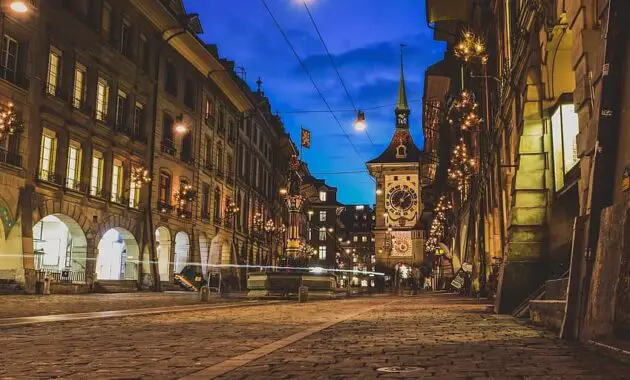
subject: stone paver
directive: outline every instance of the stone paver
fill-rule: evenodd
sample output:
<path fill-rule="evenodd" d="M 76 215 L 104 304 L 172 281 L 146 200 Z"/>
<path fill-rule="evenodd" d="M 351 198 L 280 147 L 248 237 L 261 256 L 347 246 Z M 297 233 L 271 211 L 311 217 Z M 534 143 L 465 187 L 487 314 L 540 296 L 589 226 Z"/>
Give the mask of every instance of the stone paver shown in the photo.
<path fill-rule="evenodd" d="M 0 330 L 0 379 L 33 379 L 54 378 L 81 379 L 140 378 L 173 379 L 196 374 L 230 360 L 243 365 L 221 376 L 225 379 L 365 379 L 384 377 L 464 379 L 485 378 L 516 379 L 630 379 L 630 365 L 610 359 L 576 344 L 561 341 L 544 332 L 518 323 L 513 318 L 486 313 L 484 304 L 447 295 L 423 295 L 418 297 L 374 297 L 321 302 L 272 304 L 215 310 L 45 324 Z M 416 367 L 416 371 L 400 374 L 377 372 L 378 367 Z M 307 330 L 315 332 L 287 345 L 278 344 L 282 339 Z M 346 315 L 354 316 L 320 331 L 317 327 Z M 265 347 L 276 347 L 263 357 L 251 353 L 265 351 Z M 355 315 L 359 311 L 372 307 L 376 309 Z"/>
<path fill-rule="evenodd" d="M 498 316 L 484 312 L 485 306 L 471 301 L 447 295 L 424 295 L 419 297 L 404 298 L 392 305 L 363 314 L 322 331 L 226 374 L 220 379 L 361 379 L 399 377 L 433 379 L 464 379 L 487 378 L 510 379 L 630 379 L 630 365 L 616 361 L 578 345 L 558 340 L 551 334 L 520 324 L 510 317 Z M 398 374 L 377 372 L 382 367 L 417 367 L 416 371 Z"/>
<path fill-rule="evenodd" d="M 187 375 L 281 339 L 292 334 L 328 321 L 339 314 L 350 313 L 360 308 L 383 303 L 383 298 L 370 298 L 306 303 L 274 304 L 195 312 L 56 323 L 6 329 L 0 329 L 0 379 L 34 379 L 58 377 L 71 379 L 102 378 L 142 378 L 173 379 Z"/>
<path fill-rule="evenodd" d="M 60 314 L 117 310 L 194 304 L 198 303 L 198 293 L 188 292 L 168 292 L 164 293 L 129 293 L 107 294 L 59 295 L 4 295 L 0 296 L 0 318 L 8 318 Z M 216 302 L 220 299 L 214 299 L 210 302 Z"/>

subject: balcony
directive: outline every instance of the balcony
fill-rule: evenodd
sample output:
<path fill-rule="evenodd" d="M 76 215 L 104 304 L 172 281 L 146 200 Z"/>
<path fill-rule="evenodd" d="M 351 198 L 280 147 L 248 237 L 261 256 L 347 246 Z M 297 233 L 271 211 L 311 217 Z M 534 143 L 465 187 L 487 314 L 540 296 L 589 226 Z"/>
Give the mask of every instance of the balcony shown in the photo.
<path fill-rule="evenodd" d="M 174 207 L 170 204 L 166 202 L 162 201 L 158 201 L 157 204 L 157 210 L 162 213 L 166 214 L 170 214 L 172 212 L 173 208 Z"/>
<path fill-rule="evenodd" d="M 129 137 L 132 135 L 129 126 L 126 125 L 122 123 L 119 124 L 117 123 L 114 128 L 116 132 L 123 134 Z"/>
<path fill-rule="evenodd" d="M 0 163 L 2 163 L 13 166 L 18 167 L 22 167 L 22 157 L 17 153 L 8 151 L 2 148 L 0 148 Z"/>
<path fill-rule="evenodd" d="M 177 211 L 178 216 L 183 219 L 192 219 L 192 210 L 188 210 L 180 208 Z"/>
<path fill-rule="evenodd" d="M 86 99 L 79 99 L 72 97 L 72 107 L 83 114 L 92 117 L 93 115 L 93 110 L 92 106 L 88 104 L 85 100 Z"/>
<path fill-rule="evenodd" d="M 62 177 L 51 171 L 44 170 L 40 170 L 38 174 L 38 178 L 41 180 L 54 184 L 61 186 L 64 182 Z"/>
<path fill-rule="evenodd" d="M 235 178 L 234 173 L 230 172 L 227 172 L 226 178 L 226 182 L 229 184 L 234 184 L 235 180 Z"/>
<path fill-rule="evenodd" d="M 188 152 L 182 151 L 180 155 L 180 159 L 185 163 L 190 165 L 194 165 L 194 158 L 190 152 Z"/>
<path fill-rule="evenodd" d="M 215 122 L 215 117 L 209 114 L 204 116 L 204 121 L 207 127 L 214 128 Z"/>
<path fill-rule="evenodd" d="M 133 131 L 131 135 L 132 140 L 143 144 L 147 144 L 148 140 L 145 133 L 142 131 Z"/>
<path fill-rule="evenodd" d="M 162 152 L 170 155 L 175 156 L 177 150 L 176 149 L 174 146 L 174 142 L 170 140 L 164 140 L 162 143 L 161 148 Z"/>
<path fill-rule="evenodd" d="M 106 200 L 109 199 L 109 193 L 110 192 L 105 189 L 92 187 L 90 191 L 90 195 L 91 197 L 98 198 L 102 200 Z"/>
<path fill-rule="evenodd" d="M 0 78 L 9 82 L 16 86 L 28 91 L 30 87 L 30 80 L 21 73 L 7 70 L 7 68 L 3 66 L 0 66 Z"/>
<path fill-rule="evenodd" d="M 67 189 L 79 192 L 86 192 L 88 187 L 87 184 L 82 183 L 76 180 L 71 178 L 67 178 L 65 182 L 65 186 Z"/>
<path fill-rule="evenodd" d="M 213 169 L 212 160 L 210 159 L 206 159 L 203 165 L 203 169 L 208 172 L 211 172 Z"/>
<path fill-rule="evenodd" d="M 112 194 L 110 201 L 113 203 L 124 206 L 127 206 L 129 202 L 128 198 L 123 195 L 119 194 Z"/>
<path fill-rule="evenodd" d="M 201 220 L 206 223 L 210 223 L 211 218 L 208 210 L 203 210 L 201 213 Z"/>

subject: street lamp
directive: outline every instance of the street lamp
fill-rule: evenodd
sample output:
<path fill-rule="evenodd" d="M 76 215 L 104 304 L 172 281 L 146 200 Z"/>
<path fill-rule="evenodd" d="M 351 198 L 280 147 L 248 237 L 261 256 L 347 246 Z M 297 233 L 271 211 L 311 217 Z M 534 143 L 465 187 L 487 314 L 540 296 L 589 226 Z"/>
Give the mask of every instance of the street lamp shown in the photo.
<path fill-rule="evenodd" d="M 365 118 L 365 115 L 363 111 L 358 111 L 357 114 L 357 118 L 355 121 L 354 126 L 357 131 L 361 131 L 365 130 L 367 126 Z"/>
<path fill-rule="evenodd" d="M 10 8 L 14 11 L 18 13 L 25 13 L 29 11 L 29 8 L 25 1 L 12 1 L 10 4 Z"/>
<path fill-rule="evenodd" d="M 183 114 L 180 114 L 180 115 L 176 117 L 176 122 L 175 120 L 174 128 L 175 132 L 179 134 L 183 134 L 188 132 L 188 127 L 185 123 Z"/>

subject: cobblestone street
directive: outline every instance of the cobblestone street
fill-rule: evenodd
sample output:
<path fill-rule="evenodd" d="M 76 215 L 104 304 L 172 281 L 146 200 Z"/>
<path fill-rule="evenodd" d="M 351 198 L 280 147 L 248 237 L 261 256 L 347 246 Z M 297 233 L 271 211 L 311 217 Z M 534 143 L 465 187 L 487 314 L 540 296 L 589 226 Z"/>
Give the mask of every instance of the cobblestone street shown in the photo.
<path fill-rule="evenodd" d="M 142 378 L 173 379 L 182 377 L 204 379 L 218 377 L 228 379 L 296 378 L 311 379 L 398 377 L 434 378 L 603 379 L 629 378 L 630 366 L 574 344 L 557 340 L 551 335 L 518 323 L 511 318 L 487 313 L 483 304 L 445 294 L 435 294 L 416 297 L 371 297 L 301 304 L 291 303 L 129 317 L 53 323 L 3 329 L 0 335 L 0 379 L 71 378 Z M 379 367 L 411 367 L 407 373 L 390 373 L 378 371 Z"/>

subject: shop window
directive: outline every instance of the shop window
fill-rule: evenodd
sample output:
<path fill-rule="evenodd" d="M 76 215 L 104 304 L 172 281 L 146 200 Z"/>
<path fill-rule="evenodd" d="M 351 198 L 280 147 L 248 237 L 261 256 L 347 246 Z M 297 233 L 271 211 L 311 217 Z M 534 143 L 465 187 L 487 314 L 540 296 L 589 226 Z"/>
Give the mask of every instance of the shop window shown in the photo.
<path fill-rule="evenodd" d="M 556 192 L 565 186 L 565 176 L 579 161 L 577 154 L 577 137 L 579 129 L 578 115 L 575 113 L 573 104 L 563 104 L 556 109 L 552 115 L 551 119 L 552 133 L 553 149 L 554 179 Z"/>

